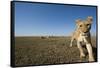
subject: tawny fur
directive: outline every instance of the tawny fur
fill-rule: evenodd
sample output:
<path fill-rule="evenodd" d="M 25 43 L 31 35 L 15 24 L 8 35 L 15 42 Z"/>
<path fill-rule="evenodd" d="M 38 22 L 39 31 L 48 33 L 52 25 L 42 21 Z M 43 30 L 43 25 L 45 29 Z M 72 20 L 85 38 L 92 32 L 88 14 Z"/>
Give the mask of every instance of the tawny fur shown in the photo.
<path fill-rule="evenodd" d="M 92 50 L 91 37 L 90 32 L 91 26 L 93 19 L 90 15 L 89 18 L 88 16 L 86 20 L 79 20 L 81 19 L 76 20 L 76 25 L 77 27 L 74 33 L 73 34 L 70 45 L 71 48 L 72 46 L 72 44 L 75 39 L 77 42 L 77 48 L 78 46 L 80 53 L 80 57 L 82 57 L 80 58 L 85 57 L 84 51 L 83 51 L 81 43 L 83 42 L 87 45 L 86 46 L 89 56 L 89 61 L 94 61 L 93 51 Z"/>

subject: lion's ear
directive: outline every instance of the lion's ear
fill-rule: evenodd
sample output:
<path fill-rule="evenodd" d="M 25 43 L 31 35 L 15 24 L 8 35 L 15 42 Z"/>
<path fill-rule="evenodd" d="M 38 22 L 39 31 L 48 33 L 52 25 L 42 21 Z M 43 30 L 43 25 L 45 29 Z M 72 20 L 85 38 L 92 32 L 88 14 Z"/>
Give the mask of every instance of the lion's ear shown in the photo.
<path fill-rule="evenodd" d="M 87 20 L 90 24 L 91 22 L 92 24 L 93 18 L 92 16 L 88 16 L 87 19 Z"/>
<path fill-rule="evenodd" d="M 78 26 L 81 21 L 81 19 L 78 19 L 75 21 Z"/>

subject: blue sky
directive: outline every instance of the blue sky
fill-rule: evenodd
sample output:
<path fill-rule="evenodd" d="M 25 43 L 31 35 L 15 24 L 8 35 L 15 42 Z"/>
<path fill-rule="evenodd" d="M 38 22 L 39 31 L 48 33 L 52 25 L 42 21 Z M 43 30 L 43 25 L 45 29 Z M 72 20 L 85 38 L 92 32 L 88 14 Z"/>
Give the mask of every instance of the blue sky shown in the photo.
<path fill-rule="evenodd" d="M 45 36 L 49 35 L 60 36 L 66 36 L 71 35 L 74 30 L 75 30 L 75 26 L 76 26 L 75 20 L 80 18 L 81 19 L 85 20 L 87 16 L 93 16 L 93 22 L 91 32 L 93 34 L 97 33 L 96 32 L 96 7 L 92 7 L 80 6 L 62 5 L 48 4 L 32 3 L 28 3 L 16 2 L 15 5 L 15 36 Z"/>

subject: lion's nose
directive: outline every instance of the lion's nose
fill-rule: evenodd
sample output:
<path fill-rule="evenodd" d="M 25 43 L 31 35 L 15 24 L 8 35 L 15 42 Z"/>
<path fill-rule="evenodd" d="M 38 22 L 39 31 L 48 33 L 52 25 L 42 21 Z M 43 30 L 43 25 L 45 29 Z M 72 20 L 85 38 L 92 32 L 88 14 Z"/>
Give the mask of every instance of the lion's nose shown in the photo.
<path fill-rule="evenodd" d="M 88 32 L 83 32 L 86 33 Z"/>

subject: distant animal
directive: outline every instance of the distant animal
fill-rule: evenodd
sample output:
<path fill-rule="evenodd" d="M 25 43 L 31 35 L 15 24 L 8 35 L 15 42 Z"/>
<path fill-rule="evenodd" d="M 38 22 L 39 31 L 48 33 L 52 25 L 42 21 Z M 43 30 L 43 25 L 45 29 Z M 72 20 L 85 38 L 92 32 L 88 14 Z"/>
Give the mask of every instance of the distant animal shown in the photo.
<path fill-rule="evenodd" d="M 41 39 L 48 39 L 50 37 L 48 36 L 41 36 Z"/>
<path fill-rule="evenodd" d="M 82 46 L 83 41 L 86 45 L 87 50 L 89 55 L 89 60 L 88 58 L 89 62 L 96 61 L 94 59 L 92 46 L 91 39 L 90 31 L 92 22 L 93 22 L 93 17 L 92 16 L 88 16 L 86 20 L 77 19 L 76 21 L 76 25 L 77 27 L 75 31 L 72 36 L 71 40 L 70 47 L 72 47 L 72 44 L 75 39 L 77 42 L 77 46 L 80 52 L 80 58 L 86 57 L 85 56 Z"/>

